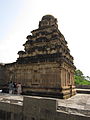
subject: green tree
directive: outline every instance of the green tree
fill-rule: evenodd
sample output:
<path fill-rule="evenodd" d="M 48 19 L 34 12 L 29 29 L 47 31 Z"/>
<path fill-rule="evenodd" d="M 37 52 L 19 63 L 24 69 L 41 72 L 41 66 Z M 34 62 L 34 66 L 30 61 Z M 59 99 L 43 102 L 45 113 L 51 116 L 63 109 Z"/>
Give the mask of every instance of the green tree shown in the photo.
<path fill-rule="evenodd" d="M 83 76 L 83 72 L 80 70 L 76 70 L 75 73 L 76 76 L 78 76 L 82 77 Z"/>
<path fill-rule="evenodd" d="M 86 80 L 86 78 L 81 70 L 76 70 L 75 73 L 74 77 L 75 75 L 75 84 L 78 85 L 90 85 L 90 81 Z"/>

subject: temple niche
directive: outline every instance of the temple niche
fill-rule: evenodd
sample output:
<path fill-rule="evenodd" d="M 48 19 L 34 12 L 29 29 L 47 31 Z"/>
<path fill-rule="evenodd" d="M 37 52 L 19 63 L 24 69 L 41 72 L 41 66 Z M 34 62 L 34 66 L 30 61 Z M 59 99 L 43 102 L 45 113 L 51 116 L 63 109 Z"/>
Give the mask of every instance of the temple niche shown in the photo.
<path fill-rule="evenodd" d="M 15 63 L 10 64 L 6 64 L 6 69 L 9 71 L 10 75 L 10 80 L 14 81 L 18 83 L 19 82 L 22 84 L 23 88 L 23 93 L 26 94 L 35 95 L 46 96 L 62 98 L 68 98 L 76 93 L 75 91 L 74 80 L 74 75 L 75 67 L 73 63 L 73 58 L 70 53 L 70 51 L 67 45 L 67 41 L 65 39 L 63 35 L 59 30 L 58 27 L 57 20 L 54 16 L 50 15 L 44 15 L 39 23 L 38 29 L 31 31 L 31 34 L 27 36 L 27 41 L 23 44 L 24 48 L 24 51 L 19 51 L 18 53 L 19 57 L 17 59 Z"/>

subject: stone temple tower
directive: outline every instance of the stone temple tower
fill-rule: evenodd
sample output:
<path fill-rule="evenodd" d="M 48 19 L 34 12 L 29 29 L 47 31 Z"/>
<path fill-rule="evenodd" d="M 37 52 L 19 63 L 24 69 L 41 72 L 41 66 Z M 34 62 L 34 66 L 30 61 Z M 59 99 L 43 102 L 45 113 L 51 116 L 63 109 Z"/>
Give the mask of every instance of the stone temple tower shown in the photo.
<path fill-rule="evenodd" d="M 39 25 L 38 29 L 33 30 L 30 35 L 27 36 L 27 40 L 23 46 L 24 46 L 24 51 L 18 51 L 19 57 L 16 62 L 12 64 L 6 65 L 7 70 L 11 70 L 13 75 L 12 80 L 16 82 L 20 82 L 22 84 L 23 88 L 23 92 L 26 93 L 33 95 L 47 96 L 54 97 L 63 98 L 67 98 L 75 94 L 74 77 L 74 73 L 75 67 L 73 63 L 73 58 L 70 53 L 70 51 L 67 45 L 67 42 L 62 34 L 59 30 L 58 27 L 57 20 L 54 16 L 50 15 L 44 15 L 39 23 Z"/>

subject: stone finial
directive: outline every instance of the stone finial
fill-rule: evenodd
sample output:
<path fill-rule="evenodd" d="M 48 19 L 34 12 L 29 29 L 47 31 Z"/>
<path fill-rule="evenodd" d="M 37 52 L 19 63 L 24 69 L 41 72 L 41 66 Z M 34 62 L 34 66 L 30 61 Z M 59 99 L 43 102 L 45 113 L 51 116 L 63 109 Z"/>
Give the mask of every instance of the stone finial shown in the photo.
<path fill-rule="evenodd" d="M 45 17 L 44 15 L 39 23 L 39 28 L 47 27 L 51 26 L 55 26 L 58 27 L 57 22 L 57 20 L 54 16 L 50 15 L 45 15 Z"/>

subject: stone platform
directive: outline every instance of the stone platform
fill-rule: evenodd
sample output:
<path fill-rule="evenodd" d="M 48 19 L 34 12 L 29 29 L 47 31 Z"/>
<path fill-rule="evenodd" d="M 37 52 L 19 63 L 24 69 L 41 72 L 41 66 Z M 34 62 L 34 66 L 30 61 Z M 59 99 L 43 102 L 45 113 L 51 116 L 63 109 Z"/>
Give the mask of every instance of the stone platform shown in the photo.
<path fill-rule="evenodd" d="M 63 100 L 59 99 L 61 100 L 58 100 L 58 105 L 57 109 L 61 111 L 66 112 L 70 114 L 73 113 L 71 114 L 85 115 L 90 117 L 90 94 L 78 94 L 68 99 Z"/>
<path fill-rule="evenodd" d="M 88 94 L 90 94 L 90 89 L 84 89 L 80 88 L 82 89 L 78 88 L 76 90 L 77 93 Z"/>
<path fill-rule="evenodd" d="M 2 117 L 2 120 L 30 120 L 28 119 L 39 120 L 58 120 L 60 119 L 65 120 L 65 119 L 70 120 L 89 120 L 90 118 L 90 94 L 78 94 L 68 99 L 58 99 L 45 97 L 29 96 L 25 96 L 19 95 L 21 96 L 16 95 L 2 94 L 0 92 L 0 120 Z M 3 119 L 3 115 L 7 117 L 5 117 Z M 8 115 L 8 119 L 7 118 Z"/>

